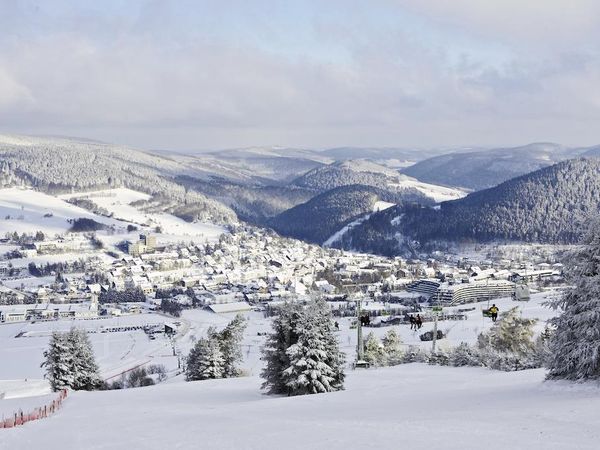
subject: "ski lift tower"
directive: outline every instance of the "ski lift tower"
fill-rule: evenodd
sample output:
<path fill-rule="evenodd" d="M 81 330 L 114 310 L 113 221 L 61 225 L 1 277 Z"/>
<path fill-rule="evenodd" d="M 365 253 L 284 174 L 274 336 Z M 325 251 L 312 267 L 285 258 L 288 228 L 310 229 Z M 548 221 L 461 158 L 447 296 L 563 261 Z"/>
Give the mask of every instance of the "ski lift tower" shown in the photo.
<path fill-rule="evenodd" d="M 362 318 L 361 301 L 360 297 L 356 299 L 357 305 L 357 355 L 356 360 L 354 364 L 354 368 L 369 368 L 370 364 L 364 360 L 364 342 L 362 334 Z"/>
<path fill-rule="evenodd" d="M 440 294 L 438 290 L 435 304 L 431 306 L 434 318 L 434 325 L 432 333 L 432 350 L 430 351 L 435 355 L 438 330 L 438 314 L 442 312 L 442 308 L 440 298 Z"/>

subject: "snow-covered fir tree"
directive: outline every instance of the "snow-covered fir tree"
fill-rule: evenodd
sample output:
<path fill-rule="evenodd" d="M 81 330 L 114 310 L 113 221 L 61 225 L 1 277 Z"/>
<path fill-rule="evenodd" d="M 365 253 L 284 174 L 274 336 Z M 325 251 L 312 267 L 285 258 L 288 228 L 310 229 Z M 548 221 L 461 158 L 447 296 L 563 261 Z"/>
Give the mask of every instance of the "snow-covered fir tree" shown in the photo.
<path fill-rule="evenodd" d="M 72 329 L 67 336 L 67 341 L 72 352 L 73 362 L 73 381 L 71 387 L 75 390 L 93 390 L 99 388 L 102 383 L 98 366 L 95 360 L 93 349 L 86 332 L 84 330 Z"/>
<path fill-rule="evenodd" d="M 287 303 L 279 308 L 279 314 L 272 320 L 272 331 L 267 337 L 263 350 L 263 359 L 267 362 L 261 373 L 263 380 L 262 388 L 273 394 L 280 394 L 287 393 L 286 381 L 284 377 L 284 372 L 290 365 L 290 359 L 286 351 L 293 344 L 298 341 L 295 326 L 299 319 L 302 312 L 302 306 L 297 303 Z"/>
<path fill-rule="evenodd" d="M 53 332 L 49 343 L 49 347 L 44 353 L 45 361 L 41 364 L 46 370 L 46 377 L 49 381 L 51 386 L 54 391 L 69 388 L 73 385 L 74 378 L 73 367 L 73 357 L 66 333 L 57 332 Z"/>
<path fill-rule="evenodd" d="M 224 374 L 224 359 L 220 347 L 218 338 L 214 331 L 209 330 L 208 337 L 203 337 L 198 340 L 192 349 L 187 359 L 186 372 L 186 379 L 190 381 L 212 379 L 222 378 Z"/>
<path fill-rule="evenodd" d="M 344 354 L 340 351 L 338 342 L 333 330 L 330 309 L 325 302 L 316 300 L 303 307 L 296 304 L 287 304 L 282 308 L 280 316 L 274 320 L 273 331 L 264 348 L 264 356 L 267 361 L 267 365 L 262 374 L 265 379 L 263 387 L 271 393 L 285 393 L 289 395 L 299 395 L 329 392 L 343 389 L 344 374 L 343 370 Z"/>
<path fill-rule="evenodd" d="M 85 331 L 73 329 L 66 333 L 54 332 L 51 337 L 48 349 L 44 352 L 45 360 L 41 365 L 46 368 L 46 376 L 54 390 L 69 388 L 76 390 L 91 390 L 99 388 L 102 383 L 91 344 Z"/>
<path fill-rule="evenodd" d="M 384 346 L 379 339 L 375 336 L 373 332 L 370 332 L 366 337 L 364 343 L 364 352 L 363 359 L 371 365 L 374 366 L 382 366 L 386 365 L 387 361 L 386 353 L 384 349 Z"/>
<path fill-rule="evenodd" d="M 600 224 L 597 220 L 587 234 L 584 240 L 584 245 L 578 253 L 574 255 L 567 270 L 573 285 L 561 298 L 551 302 L 551 306 L 563 312 L 549 322 L 555 329 L 550 338 L 549 346 L 548 379 L 586 380 L 600 378 Z"/>
<path fill-rule="evenodd" d="M 245 318 L 239 313 L 218 335 L 218 339 L 223 358 L 223 377 L 235 377 L 239 375 L 239 370 L 237 365 L 242 359 L 242 352 L 241 343 L 243 338 L 243 334 L 247 324 Z"/>

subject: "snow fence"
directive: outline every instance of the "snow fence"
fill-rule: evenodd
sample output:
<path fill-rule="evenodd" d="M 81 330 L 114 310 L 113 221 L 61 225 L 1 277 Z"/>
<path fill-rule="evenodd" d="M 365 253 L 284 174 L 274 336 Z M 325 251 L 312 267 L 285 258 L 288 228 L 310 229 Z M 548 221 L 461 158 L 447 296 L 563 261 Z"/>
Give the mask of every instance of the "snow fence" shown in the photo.
<path fill-rule="evenodd" d="M 43 406 L 35 408 L 34 410 L 28 413 L 24 413 L 21 409 L 10 417 L 5 419 L 4 416 L 0 422 L 0 429 L 5 428 L 11 428 L 23 425 L 28 422 L 49 417 L 51 415 L 61 408 L 63 402 L 66 398 L 68 394 L 68 390 L 64 389 L 59 392 L 59 393 L 56 399 L 52 400 L 52 402 Z"/>

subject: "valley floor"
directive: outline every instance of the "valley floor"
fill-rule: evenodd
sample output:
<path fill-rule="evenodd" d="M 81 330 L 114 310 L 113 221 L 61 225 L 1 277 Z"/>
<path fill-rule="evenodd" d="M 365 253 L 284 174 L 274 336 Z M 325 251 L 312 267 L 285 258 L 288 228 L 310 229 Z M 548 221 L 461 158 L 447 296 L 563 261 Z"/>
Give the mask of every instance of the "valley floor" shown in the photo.
<path fill-rule="evenodd" d="M 345 392 L 298 397 L 277 397 L 263 395 L 259 389 L 260 379 L 256 377 L 187 383 L 175 382 L 150 387 L 118 391 L 73 393 L 67 400 L 64 408 L 51 418 L 0 432 L 0 448 L 16 450 L 36 448 L 70 450 L 129 449 L 359 449 L 518 449 L 597 449 L 600 436 L 600 388 L 594 384 L 576 385 L 558 382 L 545 382 L 543 369 L 506 373 L 477 368 L 455 368 L 411 364 L 392 368 L 348 372 Z"/>

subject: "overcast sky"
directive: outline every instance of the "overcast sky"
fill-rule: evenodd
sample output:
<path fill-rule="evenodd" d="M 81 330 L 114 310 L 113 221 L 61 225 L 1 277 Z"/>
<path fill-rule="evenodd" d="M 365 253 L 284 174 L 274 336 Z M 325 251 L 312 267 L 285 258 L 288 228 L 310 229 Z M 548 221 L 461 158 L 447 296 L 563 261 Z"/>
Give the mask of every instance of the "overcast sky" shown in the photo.
<path fill-rule="evenodd" d="M 507 145 L 544 141 L 583 145 L 600 143 L 600 0 L 368 0 L 264 1 L 256 0 L 172 1 L 112 0 L 34 1 L 0 0 L 0 132 L 80 136 L 155 149 L 201 149 L 261 145 L 306 147 L 359 146 L 418 146 Z"/>

